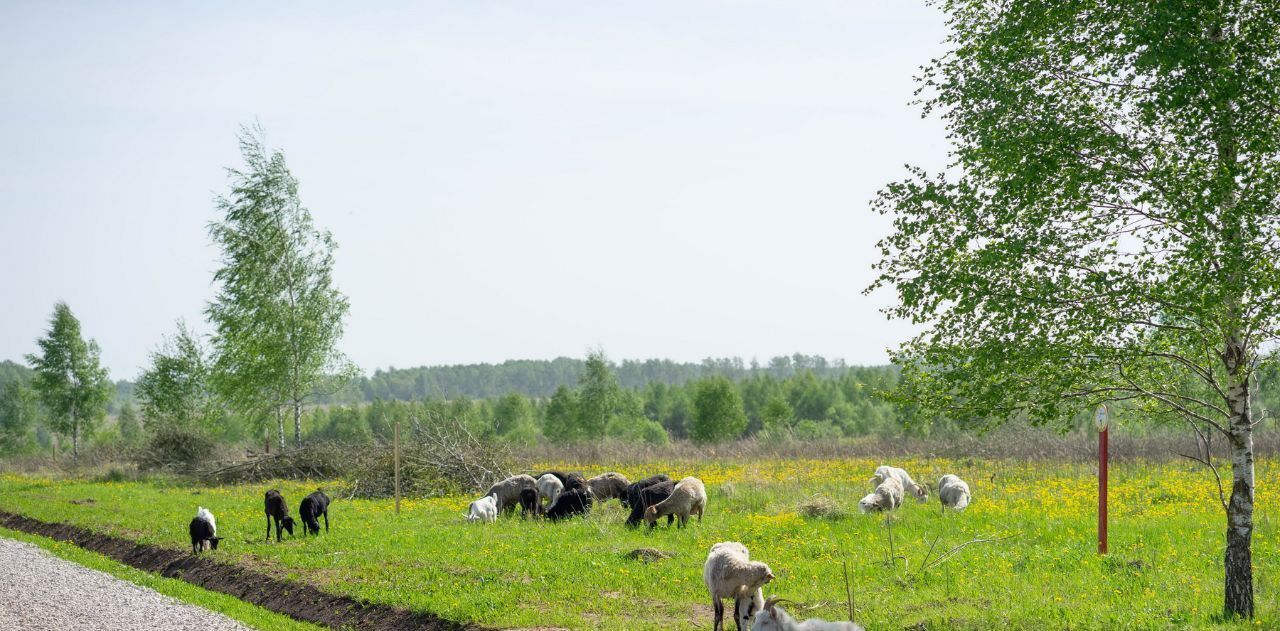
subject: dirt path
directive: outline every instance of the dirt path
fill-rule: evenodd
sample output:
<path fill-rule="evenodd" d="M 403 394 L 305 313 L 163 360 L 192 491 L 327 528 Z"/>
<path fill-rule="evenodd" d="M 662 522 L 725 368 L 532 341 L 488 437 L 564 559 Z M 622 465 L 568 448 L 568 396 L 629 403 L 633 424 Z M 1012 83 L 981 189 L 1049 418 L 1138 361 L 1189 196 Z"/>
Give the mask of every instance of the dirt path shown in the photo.
<path fill-rule="evenodd" d="M 216 631 L 245 631 L 250 628 L 220 614 L 181 602 L 157 592 L 59 558 L 33 545 L 0 537 L 0 629 L 19 631 L 48 631 L 68 629 L 114 631 L 152 630 L 158 631 L 198 629 Z"/>

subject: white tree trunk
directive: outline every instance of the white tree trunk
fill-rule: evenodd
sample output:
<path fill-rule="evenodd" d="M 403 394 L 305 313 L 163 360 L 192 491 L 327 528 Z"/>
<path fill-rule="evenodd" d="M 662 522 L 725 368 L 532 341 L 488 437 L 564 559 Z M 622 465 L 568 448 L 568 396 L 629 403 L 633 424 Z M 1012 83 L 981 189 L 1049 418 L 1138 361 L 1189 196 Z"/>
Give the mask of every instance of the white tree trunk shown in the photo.
<path fill-rule="evenodd" d="M 1254 614 L 1254 601 L 1251 546 L 1255 484 L 1249 384 L 1247 378 L 1241 382 L 1231 384 L 1228 393 L 1230 409 L 1229 440 L 1232 462 L 1231 491 L 1227 509 L 1226 549 L 1224 562 L 1225 578 L 1224 612 L 1226 616 L 1252 618 Z"/>

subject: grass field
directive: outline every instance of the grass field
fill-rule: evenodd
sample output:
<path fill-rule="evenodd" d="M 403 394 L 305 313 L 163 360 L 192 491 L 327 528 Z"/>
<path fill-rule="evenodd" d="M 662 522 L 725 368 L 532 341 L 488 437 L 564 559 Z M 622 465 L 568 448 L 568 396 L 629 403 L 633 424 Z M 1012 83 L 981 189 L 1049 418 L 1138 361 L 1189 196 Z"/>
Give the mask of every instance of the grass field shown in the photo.
<path fill-rule="evenodd" d="M 0 475 L 0 508 L 49 521 L 63 521 L 167 547 L 189 548 L 185 527 L 198 504 L 215 512 L 224 544 L 214 555 L 344 594 L 501 627 L 564 627 L 576 629 L 709 628 L 711 613 L 700 573 L 707 549 L 717 541 L 740 540 L 778 576 L 765 591 L 815 606 L 802 616 L 847 617 L 841 561 L 848 561 L 859 621 L 870 629 L 955 629 L 1022 628 L 1121 629 L 1278 628 L 1276 490 L 1280 471 L 1271 460 L 1259 462 L 1254 559 L 1259 618 L 1251 624 L 1220 622 L 1224 522 L 1210 475 L 1182 462 L 1132 462 L 1113 466 L 1111 477 L 1111 555 L 1097 556 L 1094 469 L 1087 465 L 1038 462 L 899 460 L 919 480 L 954 471 L 969 480 L 976 501 L 965 513 L 941 515 L 936 499 L 925 505 L 910 502 L 894 517 L 892 529 L 898 560 L 888 563 L 888 534 L 883 517 L 858 515 L 855 507 L 877 462 L 866 460 L 785 460 L 659 462 L 619 467 L 577 463 L 554 464 L 590 474 L 615 469 L 633 478 L 660 472 L 701 477 L 710 495 L 706 520 L 687 529 L 629 530 L 615 501 L 585 519 L 556 524 L 505 518 L 485 527 L 463 521 L 467 496 L 404 501 L 398 518 L 390 501 L 335 501 L 329 536 L 264 544 L 263 491 L 280 487 L 294 510 L 305 493 L 324 483 L 283 483 L 205 488 L 139 483 L 56 481 L 11 474 Z M 920 567 L 936 537 L 933 557 L 974 538 L 1010 537 L 1004 541 L 971 545 L 931 570 Z M 628 551 L 651 546 L 675 556 L 651 564 L 629 559 Z M 836 501 L 833 515 L 807 516 L 804 507 L 818 496 Z"/>

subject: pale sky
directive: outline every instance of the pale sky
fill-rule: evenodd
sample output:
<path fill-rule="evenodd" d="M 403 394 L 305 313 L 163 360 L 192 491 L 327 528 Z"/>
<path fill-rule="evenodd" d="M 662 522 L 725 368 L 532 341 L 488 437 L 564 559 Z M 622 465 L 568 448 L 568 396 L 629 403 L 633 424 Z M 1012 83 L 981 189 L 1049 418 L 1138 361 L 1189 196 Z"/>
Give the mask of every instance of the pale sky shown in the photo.
<path fill-rule="evenodd" d="M 268 132 L 268 143 L 283 149 L 314 219 L 338 240 L 336 281 L 352 305 L 341 347 L 362 369 L 578 356 L 599 345 L 614 359 L 662 357 L 691 362 L 710 356 L 767 357 L 798 352 L 879 364 L 913 329 L 878 312 L 892 294 L 863 295 L 889 223 L 868 208 L 877 189 L 904 175 L 904 162 L 935 169 L 945 162 L 947 145 L 941 123 L 910 104 L 919 67 L 943 52 L 944 17 L 921 0 L 592 2 L 482 1 L 382 3 L 252 2 L 61 3 L 0 1 L 0 359 L 21 360 L 45 329 L 55 301 L 66 300 L 101 349 L 113 379 L 134 378 L 179 317 L 203 334 L 216 256 L 206 234 L 215 196 L 227 188 L 224 167 L 238 165 L 236 129 L 257 119 Z"/>

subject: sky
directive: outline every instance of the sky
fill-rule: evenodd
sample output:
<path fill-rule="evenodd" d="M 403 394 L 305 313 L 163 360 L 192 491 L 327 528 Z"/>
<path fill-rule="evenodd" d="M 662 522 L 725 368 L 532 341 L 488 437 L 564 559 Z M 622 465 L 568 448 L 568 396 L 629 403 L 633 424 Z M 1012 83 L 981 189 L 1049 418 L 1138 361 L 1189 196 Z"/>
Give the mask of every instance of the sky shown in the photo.
<path fill-rule="evenodd" d="M 242 125 L 259 123 L 299 180 L 302 202 L 339 243 L 334 280 L 352 303 L 340 349 L 363 369 L 582 356 L 598 346 L 613 359 L 739 357 L 748 360 L 798 352 L 876 365 L 914 332 L 909 323 L 890 321 L 879 311 L 895 299 L 889 290 L 864 295 L 890 222 L 869 208 L 878 189 L 905 176 L 905 163 L 936 170 L 945 164 L 948 147 L 942 123 L 911 104 L 919 67 L 944 52 L 945 18 L 922 0 L 586 1 L 53 3 L 0 1 L 0 359 L 21 360 L 45 331 L 56 300 L 65 300 L 97 343 L 114 379 L 134 379 L 180 318 L 199 333 L 211 332 L 202 312 L 214 293 L 218 253 L 206 235 L 229 168 L 240 164 L 235 134 Z"/>

